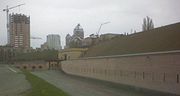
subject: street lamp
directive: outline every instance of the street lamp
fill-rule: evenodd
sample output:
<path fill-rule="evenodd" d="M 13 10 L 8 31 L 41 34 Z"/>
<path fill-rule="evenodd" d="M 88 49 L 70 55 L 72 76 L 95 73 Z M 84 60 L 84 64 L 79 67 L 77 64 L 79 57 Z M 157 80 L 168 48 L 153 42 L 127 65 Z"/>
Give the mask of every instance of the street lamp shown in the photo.
<path fill-rule="evenodd" d="M 102 26 L 111 22 L 105 22 L 101 24 L 99 28 L 97 33 L 97 37 L 99 37 L 99 33 L 101 29 Z"/>

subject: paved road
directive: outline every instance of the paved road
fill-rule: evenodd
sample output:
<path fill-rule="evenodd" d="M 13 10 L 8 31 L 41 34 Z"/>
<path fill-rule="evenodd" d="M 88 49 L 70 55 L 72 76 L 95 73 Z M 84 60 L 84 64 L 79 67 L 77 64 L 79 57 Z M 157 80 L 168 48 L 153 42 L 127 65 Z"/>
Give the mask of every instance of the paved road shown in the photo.
<path fill-rule="evenodd" d="M 61 72 L 59 71 L 51 70 L 49 71 L 43 71 L 31 72 L 34 74 L 54 85 L 68 93 L 72 96 L 173 96 L 171 95 L 165 94 L 161 94 L 156 92 L 144 91 L 139 91 L 137 88 L 136 90 L 128 87 L 126 87 L 119 85 L 102 81 L 85 78 L 74 76 L 68 75 Z"/>
<path fill-rule="evenodd" d="M 2 65 L 1 63 L 0 68 L 0 96 L 21 96 L 21 93 L 29 89 L 30 88 L 30 84 L 29 84 L 27 80 L 26 82 L 25 76 L 22 74 L 18 72 L 20 71 L 14 68 L 12 68 L 6 65 Z"/>

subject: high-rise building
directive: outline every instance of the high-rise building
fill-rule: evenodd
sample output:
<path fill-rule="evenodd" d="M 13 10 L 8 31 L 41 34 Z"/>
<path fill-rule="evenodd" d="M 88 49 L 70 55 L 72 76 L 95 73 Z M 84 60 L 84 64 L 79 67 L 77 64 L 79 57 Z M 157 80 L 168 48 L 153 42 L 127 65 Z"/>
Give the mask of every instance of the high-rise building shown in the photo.
<path fill-rule="evenodd" d="M 65 38 L 66 40 L 66 44 L 65 48 L 69 48 L 70 43 L 72 38 L 70 34 L 67 34 Z"/>
<path fill-rule="evenodd" d="M 24 15 L 20 14 L 10 14 L 9 17 L 9 22 L 8 37 L 8 45 L 9 45 L 15 48 L 21 48 L 26 49 L 30 48 L 30 17 L 27 17 L 27 16 L 23 14 Z"/>
<path fill-rule="evenodd" d="M 53 49 L 58 50 L 62 49 L 60 40 L 60 36 L 55 34 L 51 34 L 47 36 L 47 45 L 48 49 Z"/>

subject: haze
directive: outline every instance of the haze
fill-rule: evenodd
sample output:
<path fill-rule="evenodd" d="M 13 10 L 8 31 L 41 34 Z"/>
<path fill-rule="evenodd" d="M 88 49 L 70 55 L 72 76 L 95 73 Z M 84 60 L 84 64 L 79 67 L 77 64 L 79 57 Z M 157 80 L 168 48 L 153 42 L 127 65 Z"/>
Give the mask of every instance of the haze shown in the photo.
<path fill-rule="evenodd" d="M 31 20 L 31 36 L 37 37 L 41 37 L 43 40 L 35 40 L 31 39 L 31 47 L 38 47 L 46 41 L 46 36 L 49 34 L 58 34 L 61 36 L 62 46 L 66 45 L 65 44 L 65 37 L 67 33 L 72 34 L 74 28 L 79 22 L 83 28 L 85 32 L 85 37 L 89 36 L 89 35 L 97 32 L 99 27 L 101 23 L 105 22 L 110 21 L 111 23 L 104 25 L 101 30 L 100 34 L 111 33 L 116 33 L 120 34 L 126 32 L 130 33 L 132 29 L 137 31 L 137 32 L 141 31 L 142 27 L 142 21 L 144 17 L 148 16 L 152 18 L 156 28 L 157 27 L 162 26 L 178 22 L 180 22 L 180 13 L 179 8 L 180 0 L 0 0 L 0 45 L 4 45 L 7 43 L 6 20 L 6 14 L 2 11 L 7 5 L 10 7 L 20 4 L 24 3 L 26 4 L 22 6 L 14 9 L 10 11 L 10 13 L 14 12 L 15 13 L 21 13 L 30 16 Z"/>

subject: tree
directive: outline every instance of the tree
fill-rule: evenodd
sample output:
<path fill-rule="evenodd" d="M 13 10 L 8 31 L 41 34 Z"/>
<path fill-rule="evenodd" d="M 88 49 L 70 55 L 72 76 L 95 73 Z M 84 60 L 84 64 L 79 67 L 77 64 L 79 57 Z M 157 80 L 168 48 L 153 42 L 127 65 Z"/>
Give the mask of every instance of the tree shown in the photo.
<path fill-rule="evenodd" d="M 151 18 L 147 16 L 147 17 L 143 19 L 142 30 L 143 31 L 147 31 L 153 29 L 154 29 L 154 24 Z"/>

